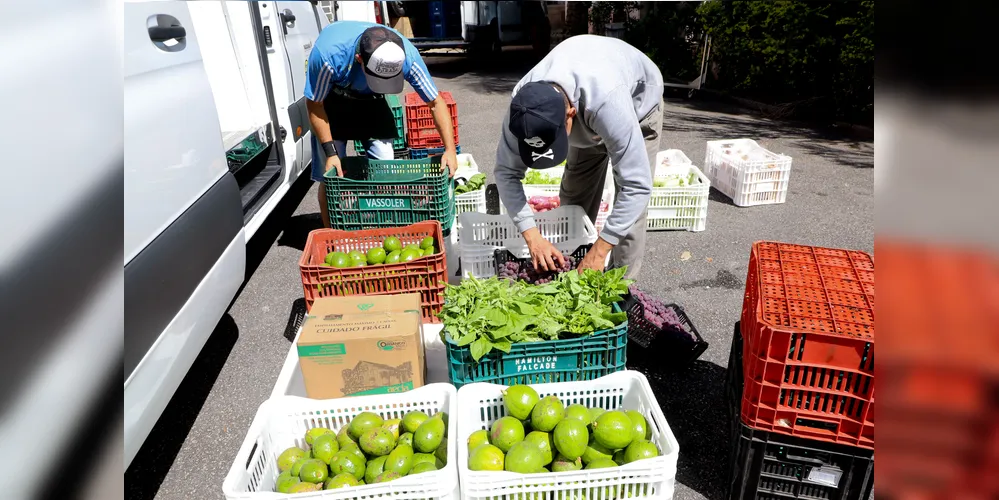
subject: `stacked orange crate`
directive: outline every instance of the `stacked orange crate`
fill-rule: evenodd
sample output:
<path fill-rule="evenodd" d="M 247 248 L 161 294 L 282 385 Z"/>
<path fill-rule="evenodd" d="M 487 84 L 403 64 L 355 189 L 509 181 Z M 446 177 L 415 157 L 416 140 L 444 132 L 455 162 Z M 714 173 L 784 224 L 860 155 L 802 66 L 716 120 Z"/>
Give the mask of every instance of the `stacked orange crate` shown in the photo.
<path fill-rule="evenodd" d="M 742 421 L 751 427 L 806 438 L 871 449 L 874 443 L 874 279 L 873 258 L 862 252 L 770 242 L 757 242 L 752 247 L 742 314 L 744 392 L 741 407 Z"/>
<path fill-rule="evenodd" d="M 432 113 L 416 92 L 407 93 L 404 101 L 406 125 L 406 146 L 411 149 L 422 149 L 439 148 L 445 146 L 436 127 Z M 457 147 L 459 143 L 457 106 L 450 92 L 440 91 L 439 96 L 447 106 L 452 121 L 454 142 Z"/>

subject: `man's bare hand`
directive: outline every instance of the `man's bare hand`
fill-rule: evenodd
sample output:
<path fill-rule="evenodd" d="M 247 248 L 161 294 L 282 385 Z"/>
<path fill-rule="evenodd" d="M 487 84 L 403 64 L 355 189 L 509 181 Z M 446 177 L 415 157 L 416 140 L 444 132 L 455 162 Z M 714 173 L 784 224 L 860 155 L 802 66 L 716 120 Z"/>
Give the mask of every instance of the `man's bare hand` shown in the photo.
<path fill-rule="evenodd" d="M 442 157 L 442 170 L 449 171 L 449 177 L 453 177 L 458 167 L 458 163 L 455 150 L 453 148 L 445 151 Z"/>
<path fill-rule="evenodd" d="M 343 177 L 343 173 L 340 160 L 338 156 L 335 155 L 326 159 L 325 172 L 329 171 L 333 168 L 335 168 L 338 177 Z"/>
<path fill-rule="evenodd" d="M 555 271 L 566 264 L 563 254 L 558 249 L 542 236 L 537 228 L 531 228 L 524 232 L 523 234 L 532 258 L 533 265 L 535 270 Z"/>
<path fill-rule="evenodd" d="M 603 272 L 605 268 L 606 259 L 609 252 L 614 246 L 602 239 L 598 239 L 577 266 L 578 271 L 581 272 L 585 269 L 591 269 Z"/>

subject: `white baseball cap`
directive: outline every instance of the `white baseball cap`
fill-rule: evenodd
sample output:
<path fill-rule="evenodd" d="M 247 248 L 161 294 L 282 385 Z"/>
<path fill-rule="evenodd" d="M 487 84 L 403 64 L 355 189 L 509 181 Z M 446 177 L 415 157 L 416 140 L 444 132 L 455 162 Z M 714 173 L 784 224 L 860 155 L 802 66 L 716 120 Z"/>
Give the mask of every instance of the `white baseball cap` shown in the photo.
<path fill-rule="evenodd" d="M 365 78 L 370 89 L 376 94 L 398 94 L 404 89 L 403 67 L 406 58 L 402 38 L 392 30 L 379 26 L 366 29 L 362 34 L 358 43 L 358 52 L 362 59 Z"/>

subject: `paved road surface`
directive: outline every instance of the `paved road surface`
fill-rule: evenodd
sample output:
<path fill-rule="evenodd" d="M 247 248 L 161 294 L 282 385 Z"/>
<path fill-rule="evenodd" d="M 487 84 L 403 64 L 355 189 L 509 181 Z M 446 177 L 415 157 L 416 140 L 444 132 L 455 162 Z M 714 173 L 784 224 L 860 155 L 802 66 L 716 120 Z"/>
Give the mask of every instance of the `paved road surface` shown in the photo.
<path fill-rule="evenodd" d="M 675 499 L 721 499 L 725 496 L 724 480 L 729 450 L 723 393 L 723 380 L 733 324 L 739 317 L 750 244 L 763 239 L 873 251 L 873 143 L 855 141 L 800 126 L 762 119 L 728 106 L 676 98 L 666 100 L 663 148 L 681 148 L 696 165 L 702 165 L 707 139 L 753 137 L 765 147 L 794 157 L 790 189 L 786 204 L 748 208 L 735 208 L 727 198 L 712 190 L 706 232 L 653 232 L 639 283 L 647 291 L 682 305 L 710 346 L 694 367 L 678 373 L 647 372 L 681 447 Z M 291 343 L 286 330 L 296 300 L 301 301 L 302 291 L 297 265 L 308 232 L 320 226 L 315 188 L 305 177 L 249 245 L 250 260 L 245 286 L 225 315 L 163 417 L 126 474 L 128 497 L 168 499 L 221 498 L 221 484 L 259 404 L 268 397 Z M 463 152 L 472 153 L 481 169 L 492 179 L 497 133 L 511 88 L 530 65 L 515 52 L 488 70 L 460 58 L 433 58 L 428 61 L 440 89 L 452 91 L 459 104 L 460 136 Z"/>

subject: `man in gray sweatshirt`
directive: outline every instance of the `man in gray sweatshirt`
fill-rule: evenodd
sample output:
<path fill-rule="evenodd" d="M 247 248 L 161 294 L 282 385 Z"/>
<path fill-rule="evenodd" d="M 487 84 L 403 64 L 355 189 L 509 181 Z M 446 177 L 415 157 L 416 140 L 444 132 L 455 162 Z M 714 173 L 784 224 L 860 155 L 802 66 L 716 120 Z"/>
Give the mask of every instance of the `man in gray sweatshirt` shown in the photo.
<path fill-rule="evenodd" d="M 628 266 L 627 278 L 636 278 L 642 264 L 646 243 L 647 206 L 651 193 L 655 157 L 659 147 L 663 116 L 663 80 L 660 70 L 645 54 L 621 40 L 593 35 L 581 35 L 564 40 L 518 82 L 513 91 L 511 106 L 503 122 L 497 153 L 495 173 L 500 198 L 526 241 L 536 268 L 551 269 L 564 264 L 564 257 L 538 230 L 521 182 L 528 168 L 543 169 L 567 162 L 560 188 L 560 205 L 580 205 L 593 222 L 598 212 L 609 159 L 613 167 L 615 202 L 598 239 L 578 267 L 603 270 L 607 254 L 611 255 L 611 267 Z"/>

